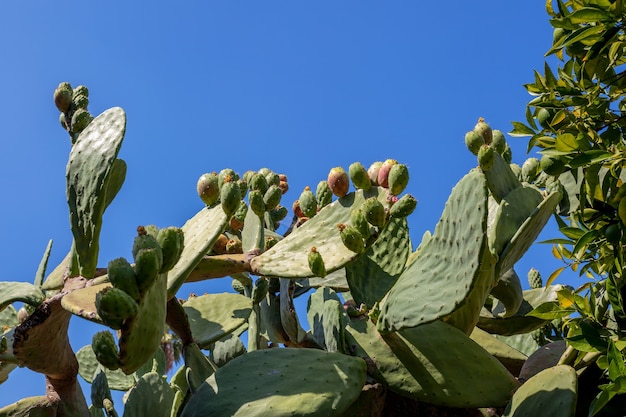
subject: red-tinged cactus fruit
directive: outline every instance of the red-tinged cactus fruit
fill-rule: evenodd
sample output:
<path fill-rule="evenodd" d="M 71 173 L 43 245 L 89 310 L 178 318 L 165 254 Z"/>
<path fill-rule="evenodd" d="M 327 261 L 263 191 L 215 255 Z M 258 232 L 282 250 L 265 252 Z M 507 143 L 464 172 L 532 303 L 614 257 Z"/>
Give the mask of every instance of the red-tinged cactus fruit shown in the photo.
<path fill-rule="evenodd" d="M 277 207 L 281 200 L 282 195 L 282 191 L 278 185 L 272 183 L 269 187 L 263 196 L 263 200 L 265 205 L 265 210 L 268 211 L 272 210 Z"/>
<path fill-rule="evenodd" d="M 390 170 L 392 166 L 396 165 L 399 161 L 392 159 L 388 159 L 383 162 L 378 172 L 377 181 L 378 185 L 388 189 L 388 179 Z"/>
<path fill-rule="evenodd" d="M 108 369 L 113 370 L 119 369 L 120 365 L 118 348 L 113 335 L 108 331 L 101 331 L 96 333 L 95 333 L 92 339 L 91 347 L 95 355 L 98 362 Z"/>
<path fill-rule="evenodd" d="M 337 225 L 339 230 L 342 242 L 349 250 L 358 254 L 359 254 L 365 251 L 365 246 L 362 235 L 358 231 L 355 227 L 347 225 L 341 223 Z"/>
<path fill-rule="evenodd" d="M 279 174 L 279 184 L 278 184 L 282 191 L 283 196 L 286 192 L 287 192 L 289 188 L 288 183 L 288 179 L 286 175 L 284 174 Z"/>
<path fill-rule="evenodd" d="M 412 213 L 415 209 L 417 205 L 417 200 L 411 194 L 406 194 L 393 204 L 389 211 L 390 218 L 391 217 L 401 218 L 406 217 Z"/>
<path fill-rule="evenodd" d="M 310 269 L 314 276 L 324 278 L 327 274 L 327 273 L 323 259 L 321 254 L 317 251 L 316 247 L 312 247 L 308 255 L 308 264 Z"/>
<path fill-rule="evenodd" d="M 327 183 L 332 193 L 338 197 L 344 197 L 348 193 L 349 187 L 349 179 L 348 175 L 342 167 L 336 167 L 331 169 L 328 175 Z"/>
<path fill-rule="evenodd" d="M 302 192 L 300 196 L 299 201 L 300 208 L 304 216 L 311 218 L 317 213 L 317 202 L 315 196 L 311 190 L 309 186 L 306 186 Z"/>
<path fill-rule="evenodd" d="M 483 145 L 479 151 L 477 157 L 480 168 L 485 172 L 489 170 L 493 165 L 495 161 L 494 149 L 488 145 Z"/>
<path fill-rule="evenodd" d="M 322 180 L 318 184 L 316 188 L 316 197 L 317 205 L 320 209 L 326 206 L 332 202 L 332 191 L 331 191 L 327 181 Z"/>
<path fill-rule="evenodd" d="M 238 174 L 232 169 L 229 168 L 225 168 L 220 171 L 218 175 L 218 185 L 220 189 L 221 189 L 224 183 L 229 182 L 235 182 L 240 179 Z"/>
<path fill-rule="evenodd" d="M 479 151 L 481 146 L 485 144 L 484 138 L 478 132 L 474 131 L 466 132 L 465 139 L 465 143 L 468 149 L 475 155 L 477 155 Z"/>
<path fill-rule="evenodd" d="M 197 192 L 202 201 L 209 207 L 213 206 L 219 199 L 220 195 L 220 191 L 218 183 L 218 177 L 216 173 L 206 173 L 201 175 L 197 183 Z"/>
<path fill-rule="evenodd" d="M 371 197 L 366 200 L 361 208 L 368 222 L 374 226 L 379 227 L 384 226 L 386 219 L 386 214 L 385 209 L 382 203 L 375 197 Z"/>
<path fill-rule="evenodd" d="M 295 216 L 299 219 L 306 218 L 300 206 L 300 204 L 299 200 L 295 200 L 292 205 L 292 212 L 293 210 Z"/>
<path fill-rule="evenodd" d="M 250 191 L 248 195 L 248 201 L 251 209 L 257 216 L 262 217 L 266 209 L 263 196 L 261 190 L 256 189 Z"/>
<path fill-rule="evenodd" d="M 375 161 L 377 162 L 372 163 L 368 169 L 367 171 L 372 185 L 379 185 L 378 180 L 378 174 L 381 167 L 383 163 L 382 161 Z"/>
<path fill-rule="evenodd" d="M 229 181 L 227 177 L 224 183 L 220 189 L 220 197 L 221 205 L 222 209 L 226 215 L 228 217 L 232 216 L 236 211 L 239 206 L 241 199 L 241 195 L 240 188 L 237 182 Z"/>
<path fill-rule="evenodd" d="M 219 255 L 227 253 L 226 252 L 226 245 L 228 241 L 228 237 L 221 233 L 215 241 L 211 249 L 212 253 L 215 254 Z"/>
<path fill-rule="evenodd" d="M 72 103 L 73 92 L 72 88 L 70 84 L 66 82 L 61 82 L 55 90 L 53 96 L 55 104 L 59 111 L 65 113 L 69 111 Z"/>
<path fill-rule="evenodd" d="M 404 164 L 395 164 L 390 169 L 388 177 L 388 181 L 389 193 L 394 196 L 398 196 L 401 192 L 402 193 L 408 184 L 409 178 L 409 174 L 408 167 Z"/>
<path fill-rule="evenodd" d="M 478 133 L 482 136 L 484 140 L 487 145 L 491 144 L 493 137 L 493 133 L 491 127 L 485 122 L 484 118 L 480 117 L 477 123 L 474 128 L 474 131 Z"/>
<path fill-rule="evenodd" d="M 349 167 L 349 176 L 355 187 L 355 188 L 359 189 L 368 190 L 372 185 L 367 171 L 363 165 L 359 162 L 353 162 Z"/>
<path fill-rule="evenodd" d="M 242 242 L 239 238 L 235 237 L 234 237 L 227 242 L 226 247 L 226 253 L 231 254 L 238 254 L 243 253 Z"/>

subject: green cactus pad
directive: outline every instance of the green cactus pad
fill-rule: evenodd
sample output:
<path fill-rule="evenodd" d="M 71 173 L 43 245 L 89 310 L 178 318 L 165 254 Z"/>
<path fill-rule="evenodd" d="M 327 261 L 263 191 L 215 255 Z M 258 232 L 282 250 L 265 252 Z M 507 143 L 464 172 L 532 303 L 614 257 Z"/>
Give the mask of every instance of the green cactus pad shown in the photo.
<path fill-rule="evenodd" d="M 188 370 L 186 373 L 186 382 L 193 392 L 210 376 L 214 373 L 217 368 L 210 360 L 207 356 L 204 355 L 196 343 L 191 343 L 183 348 L 183 354 L 185 366 Z"/>
<path fill-rule="evenodd" d="M 104 324 L 103 320 L 98 316 L 95 304 L 95 300 L 98 293 L 106 288 L 110 288 L 112 287 L 110 283 L 104 283 L 75 290 L 64 296 L 61 300 L 61 304 L 65 309 L 73 314 L 83 318 L 97 323 Z"/>
<path fill-rule="evenodd" d="M 23 282 L 0 282 L 0 312 L 14 302 L 20 301 L 32 306 L 37 306 L 45 299 L 45 295 L 40 288 L 29 283 Z"/>
<path fill-rule="evenodd" d="M 244 222 L 244 226 L 241 233 L 242 249 L 244 253 L 253 250 L 258 250 L 263 249 L 264 245 L 265 233 L 263 221 L 261 217 L 253 212 L 253 210 L 248 210 Z"/>
<path fill-rule="evenodd" d="M 95 372 L 98 368 L 99 364 L 93 351 L 91 345 L 87 345 L 78 350 L 76 354 L 79 365 L 79 375 L 88 383 L 92 383 Z M 126 391 L 134 385 L 137 379 L 134 374 L 126 375 L 123 371 L 119 370 L 112 371 L 106 368 L 104 371 L 106 375 L 108 384 L 110 389 L 121 391 Z"/>
<path fill-rule="evenodd" d="M 454 188 L 433 235 L 424 246 L 419 249 L 419 253 L 414 261 L 400 276 L 383 301 L 380 318 L 377 324 L 379 329 L 384 332 L 417 326 L 449 315 L 456 311 L 460 311 L 453 321 L 469 334 L 474 325 L 485 299 L 494 283 L 492 263 L 486 242 L 487 212 L 487 188 L 485 178 L 480 172 L 474 171 L 466 175 Z"/>
<path fill-rule="evenodd" d="M 305 340 L 307 336 L 306 331 L 301 327 L 293 300 L 293 295 L 295 288 L 295 282 L 292 280 L 280 278 L 280 316 L 283 329 L 290 341 L 299 344 Z"/>
<path fill-rule="evenodd" d="M 477 326 L 482 329 L 492 334 L 511 335 L 525 333 L 538 329 L 550 321 L 544 320 L 535 317 L 527 316 L 528 313 L 543 303 L 552 302 L 557 300 L 557 292 L 563 288 L 561 285 L 554 285 L 548 287 L 523 291 L 523 300 L 521 306 L 514 315 L 504 318 L 495 317 L 490 311 L 485 308 L 482 309 Z M 504 311 L 504 307 L 499 306 L 497 301 L 491 309 L 496 312 Z"/>
<path fill-rule="evenodd" d="M 201 348 L 207 348 L 213 343 L 228 334 L 234 331 L 247 322 L 249 316 L 252 308 L 252 302 L 250 298 L 238 294 L 226 293 L 220 294 L 208 294 L 191 298 L 184 303 L 183 307 L 188 316 L 194 339 Z"/>
<path fill-rule="evenodd" d="M 167 299 L 173 297 L 180 288 L 194 268 L 199 264 L 202 259 L 209 251 L 218 237 L 224 230 L 228 223 L 228 218 L 219 205 L 212 208 L 203 208 L 183 225 L 182 229 L 184 236 L 184 248 L 178 261 L 168 273 L 167 288 Z"/>
<path fill-rule="evenodd" d="M 346 329 L 346 336 L 349 347 L 354 350 L 357 356 L 370 359 L 375 366 L 370 371 L 376 379 L 395 392 L 430 404 L 457 407 L 480 407 L 503 406 L 510 399 L 511 393 L 518 385 L 514 378 L 501 363 L 462 332 L 455 328 L 438 320 L 419 326 L 384 335 L 379 334 L 374 324 L 369 320 L 358 320 L 352 319 Z"/>
<path fill-rule="evenodd" d="M 103 408 L 104 406 L 103 401 L 108 398 L 110 401 L 111 397 L 111 394 L 104 368 L 101 367 L 96 370 L 91 387 L 91 398 L 92 404 L 99 408 Z"/>
<path fill-rule="evenodd" d="M 182 417 L 214 415 L 255 417 L 256 416 L 340 416 L 360 395 L 366 377 L 366 365 L 363 360 L 345 355 L 310 349 L 271 349 L 254 351 L 233 360 L 220 369 L 197 390 L 183 410 Z"/>
<path fill-rule="evenodd" d="M 155 417 L 170 417 L 172 406 L 174 399 L 174 391 L 165 380 L 162 376 L 155 372 L 149 372 L 141 377 L 137 382 L 137 385 L 131 389 L 124 405 L 124 417 L 142 417 L 146 416 Z"/>
<path fill-rule="evenodd" d="M 310 277 L 312 273 L 308 264 L 308 254 L 313 240 L 317 249 L 323 257 L 326 269 L 329 273 L 342 267 L 358 255 L 344 246 L 336 225 L 340 223 L 349 224 L 351 217 L 351 209 L 361 206 L 367 197 L 377 197 L 384 205 L 387 193 L 383 188 L 373 187 L 368 191 L 360 190 L 348 194 L 320 210 L 315 216 L 267 251 L 251 260 L 252 270 L 255 274 L 293 279 Z"/>
<path fill-rule="evenodd" d="M 512 267 L 500 277 L 490 294 L 500 301 L 497 304 L 497 309 L 492 309 L 491 312 L 495 317 L 504 318 L 511 316 L 517 312 L 522 304 L 523 300 L 523 291 L 519 277 Z"/>
<path fill-rule="evenodd" d="M 515 349 L 503 341 L 488 333 L 479 328 L 475 328 L 469 336 L 473 340 L 497 359 L 515 376 L 519 375 L 521 369 L 528 357 L 523 353 Z"/>
<path fill-rule="evenodd" d="M 493 334 L 493 336 L 502 341 L 513 348 L 530 357 L 540 346 L 535 339 L 532 332 L 528 333 L 524 333 L 506 336 L 497 334 Z"/>
<path fill-rule="evenodd" d="M 507 406 L 502 417 L 531 417 L 540 416 L 563 417 L 571 417 L 575 415 L 577 396 L 577 378 L 576 371 L 568 365 L 559 365 L 542 371 L 524 383 L 515 393 L 511 401 Z"/>
<path fill-rule="evenodd" d="M 366 251 L 363 255 L 345 267 L 345 273 L 352 297 L 358 306 L 363 302 L 369 307 L 380 301 L 394 284 L 404 269 L 406 262 L 411 251 L 411 246 L 407 223 L 406 219 L 392 218 L 378 238 Z"/>
<path fill-rule="evenodd" d="M 1 384 L 7 381 L 10 373 L 18 367 L 18 365 L 13 363 L 0 362 L 0 384 Z"/>
<path fill-rule="evenodd" d="M 343 312 L 343 304 L 335 292 L 328 288 L 320 288 L 313 293 L 309 299 L 307 309 L 307 317 L 312 334 L 317 343 L 328 351 L 333 352 L 347 353 L 345 345 L 345 336 L 344 332 L 346 321 Z"/>
<path fill-rule="evenodd" d="M 12 305 L 8 305 L 8 306 L 1 310 L 0 311 L 0 335 L 9 328 L 16 327 L 19 323 L 17 311 Z"/>
<path fill-rule="evenodd" d="M 240 337 L 232 333 L 215 342 L 211 350 L 210 358 L 217 367 L 222 367 L 233 359 L 246 353 L 246 349 Z"/>
<path fill-rule="evenodd" d="M 511 169 L 509 165 L 499 153 L 493 151 L 493 165 L 488 170 L 484 172 L 491 194 L 498 202 L 512 191 L 517 188 L 521 187 L 521 183 L 514 172 Z"/>
<path fill-rule="evenodd" d="M 340 269 L 327 275 L 323 278 L 318 277 L 314 277 L 299 279 L 295 280 L 297 286 L 296 291 L 296 296 L 307 291 L 312 288 L 327 287 L 332 289 L 337 292 L 345 292 L 350 290 L 346 278 L 345 269 Z"/>
<path fill-rule="evenodd" d="M 102 216 L 106 207 L 108 179 L 111 173 L 125 133 L 126 118 L 124 111 L 117 106 L 106 111 L 94 119 L 80 135 L 71 150 L 66 172 L 67 186 L 67 198 L 70 210 L 71 227 L 74 238 L 76 255 L 78 259 L 79 271 L 70 271 L 71 275 L 79 273 L 83 277 L 92 278 L 96 270 L 99 247 L 99 237 L 102 224 Z"/>

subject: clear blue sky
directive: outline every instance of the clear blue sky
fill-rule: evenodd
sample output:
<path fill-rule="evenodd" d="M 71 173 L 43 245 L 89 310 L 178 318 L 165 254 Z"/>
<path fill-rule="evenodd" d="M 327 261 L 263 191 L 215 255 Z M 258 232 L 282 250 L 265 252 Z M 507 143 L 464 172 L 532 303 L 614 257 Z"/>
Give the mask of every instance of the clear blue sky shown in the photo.
<path fill-rule="evenodd" d="M 95 115 L 112 106 L 122 106 L 128 115 L 127 134 L 120 155 L 130 165 L 125 186 L 107 212 L 101 239 L 101 265 L 118 256 L 129 256 L 137 224 L 181 225 L 202 207 L 194 188 L 200 174 L 229 167 L 241 172 L 266 166 L 289 177 L 290 191 L 283 199 L 288 207 L 306 185 L 315 186 L 334 166 L 394 158 L 410 166 L 411 180 L 407 190 L 420 201 L 410 220 L 411 234 L 417 244 L 424 230 L 434 228 L 452 186 L 477 163 L 462 140 L 481 115 L 495 128 L 508 133 L 512 121 L 522 121 L 529 96 L 522 85 L 533 80 L 533 69 L 541 69 L 552 35 L 543 1 L 527 2 L 480 1 L 439 3 L 410 1 L 380 2 L 351 0 L 339 2 L 121 2 L 3 2 L 0 6 L 1 97 L 0 102 L 0 187 L 3 196 L 0 211 L 2 280 L 31 282 L 48 239 L 55 240 L 50 265 L 51 269 L 64 257 L 71 243 L 65 191 L 65 168 L 71 143 L 60 126 L 51 93 L 61 80 L 90 88 L 90 112 Z M 27 370 L 16 370 L 0 388 L 0 407 L 25 396 L 44 394 L 44 378 Z M 516 267 L 523 281 L 530 266 L 538 267 L 545 277 L 562 264 L 553 259 L 548 245 L 536 246 Z M 98 329 L 75 317 L 71 326 L 73 346 L 78 350 Z M 230 291 L 230 279 L 203 286 L 184 286 L 178 296 L 185 298 L 190 291 Z M 521 164 L 526 157 L 526 139 L 509 138 L 515 161 Z"/>

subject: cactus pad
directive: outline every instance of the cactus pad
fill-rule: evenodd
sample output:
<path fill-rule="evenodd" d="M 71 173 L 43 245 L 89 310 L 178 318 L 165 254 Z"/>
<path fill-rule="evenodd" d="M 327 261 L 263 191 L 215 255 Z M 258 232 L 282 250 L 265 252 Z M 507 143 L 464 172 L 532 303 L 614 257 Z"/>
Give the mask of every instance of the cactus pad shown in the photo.
<path fill-rule="evenodd" d="M 44 294 L 40 288 L 29 283 L 21 282 L 0 282 L 0 312 L 15 301 L 20 301 L 32 306 L 38 306 L 45 298 Z"/>
<path fill-rule="evenodd" d="M 126 400 L 124 408 L 124 417 L 141 417 L 145 416 L 164 417 L 170 417 L 172 406 L 174 399 L 174 391 L 165 380 L 162 376 L 155 372 L 149 372 L 141 377 L 137 382 L 137 385 L 131 389 Z"/>

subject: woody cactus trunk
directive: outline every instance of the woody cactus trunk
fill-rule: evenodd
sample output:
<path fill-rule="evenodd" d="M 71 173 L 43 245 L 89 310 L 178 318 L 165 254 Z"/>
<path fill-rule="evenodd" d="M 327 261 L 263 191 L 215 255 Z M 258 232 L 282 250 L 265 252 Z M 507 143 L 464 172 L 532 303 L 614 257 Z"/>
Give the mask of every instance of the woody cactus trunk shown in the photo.
<path fill-rule="evenodd" d="M 374 163 L 367 169 L 357 161 L 347 169 L 336 167 L 313 189 L 307 186 L 292 205 L 293 216 L 287 232 L 277 233 L 289 210 L 281 204 L 289 187 L 287 177 L 265 168 L 240 175 L 229 168 L 201 175 L 197 187 L 203 206 L 181 227 L 139 226 L 130 261 L 119 257 L 98 268 L 98 243 L 103 214 L 123 184 L 127 165 L 117 156 L 125 134 L 125 112 L 115 107 L 94 118 L 87 112 L 88 89 L 61 83 L 53 95 L 72 144 L 67 170 L 67 197 L 74 243 L 64 261 L 46 275 L 47 250 L 35 283 L 0 282 L 0 383 L 19 365 L 46 376 L 45 395 L 24 399 L 0 409 L 0 416 L 113 416 L 122 408 L 125 416 L 295 415 L 364 416 L 427 410 L 443 415 L 520 415 L 536 393 L 567 405 L 551 415 L 571 415 L 576 399 L 576 375 L 566 364 L 535 374 L 518 391 L 528 354 L 539 347 L 530 334 L 548 324 L 549 320 L 527 316 L 528 311 L 554 301 L 560 285 L 523 291 L 514 266 L 530 246 L 562 199 L 558 187 L 530 184 L 520 166 L 510 164 L 510 150 L 502 134 L 481 121 L 466 137 L 467 147 L 478 156 L 479 165 L 464 176 L 453 189 L 433 233 L 425 232 L 418 248 L 412 248 L 407 219 L 418 203 L 414 197 L 403 193 L 410 177 L 407 166 L 395 160 Z M 177 294 L 183 283 L 223 277 L 232 280 L 233 292 L 178 299 Z M 72 315 L 103 325 L 90 344 L 73 353 L 66 329 Z M 182 342 L 183 365 L 167 380 L 161 343 L 173 334 Z M 297 316 L 293 299 L 309 294 L 306 318 Z M 91 384 L 90 402 L 80 390 L 78 375 Z M 124 404 L 113 404 L 111 390 L 127 391 Z M 240 337 L 247 331 L 247 348 Z M 546 384 L 557 388 L 546 393 Z"/>

